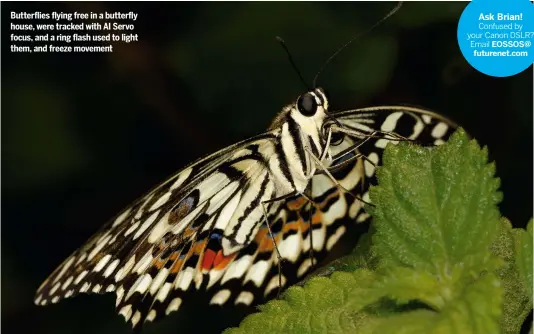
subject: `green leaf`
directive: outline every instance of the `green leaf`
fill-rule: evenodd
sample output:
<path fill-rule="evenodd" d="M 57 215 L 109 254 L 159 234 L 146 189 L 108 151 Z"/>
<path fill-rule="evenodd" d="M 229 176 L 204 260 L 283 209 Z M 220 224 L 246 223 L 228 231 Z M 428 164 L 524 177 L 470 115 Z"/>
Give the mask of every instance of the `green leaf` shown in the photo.
<path fill-rule="evenodd" d="M 465 287 L 460 298 L 449 304 L 440 312 L 435 312 L 428 310 L 419 310 L 401 313 L 384 319 L 373 329 L 372 333 L 386 334 L 411 333 L 446 333 L 479 334 L 500 333 L 499 320 L 501 314 L 502 292 L 499 280 L 494 274 L 489 273 L 473 283 Z"/>
<path fill-rule="evenodd" d="M 397 314 L 388 318 L 383 319 L 375 325 L 370 332 L 383 334 L 390 333 L 400 334 L 419 333 L 428 333 L 429 329 L 438 319 L 438 313 L 427 310 L 414 310 L 414 311 Z"/>
<path fill-rule="evenodd" d="M 399 267 L 388 268 L 385 274 L 376 282 L 371 286 L 375 289 L 382 290 L 388 297 L 396 300 L 400 304 L 406 304 L 411 301 L 416 300 L 423 302 L 434 309 L 439 310 L 443 308 L 447 300 L 450 299 L 450 292 L 451 288 L 447 281 L 440 280 L 436 276 L 424 271 L 417 271 L 411 268 Z"/>
<path fill-rule="evenodd" d="M 336 272 L 330 278 L 322 277 L 316 277 L 312 279 L 303 287 L 290 287 L 284 295 L 284 300 L 274 300 L 260 307 L 261 313 L 254 314 L 248 317 L 241 323 L 240 327 L 226 330 L 225 334 L 250 333 L 266 333 L 270 334 L 281 333 L 344 333 L 353 332 L 371 324 L 378 318 L 370 314 L 356 313 L 366 306 L 375 302 L 383 297 L 383 293 L 369 288 L 377 276 L 373 272 L 365 269 L 360 269 L 350 273 Z"/>
<path fill-rule="evenodd" d="M 369 231 L 360 237 L 358 243 L 355 248 L 349 256 L 352 257 L 353 261 L 362 267 L 370 269 L 376 269 L 378 265 L 378 259 L 375 251 L 372 246 L 372 236 L 375 232 L 374 226 L 370 226 Z"/>
<path fill-rule="evenodd" d="M 457 300 L 453 303 L 449 304 L 448 308 L 442 312 L 442 317 L 432 332 L 437 333 L 499 333 L 499 320 L 501 314 L 502 294 L 502 288 L 498 279 L 494 274 L 490 273 L 482 277 L 464 290 L 463 298 Z"/>
<path fill-rule="evenodd" d="M 522 325 L 526 317 L 532 308 L 531 294 L 527 292 L 527 290 L 520 276 L 518 265 L 516 267 L 516 255 L 514 249 L 514 235 L 525 230 L 519 229 L 512 229 L 512 225 L 506 218 L 502 218 L 501 223 L 500 232 L 497 238 L 492 245 L 492 252 L 504 261 L 504 266 L 496 271 L 496 272 L 502 283 L 504 296 L 503 311 L 501 322 L 501 329 L 502 333 L 511 334 L 519 333 Z M 530 261 L 530 268 L 532 268 L 532 261 Z"/>
<path fill-rule="evenodd" d="M 363 268 L 372 269 L 376 268 L 378 259 L 372 248 L 372 233 L 374 232 L 371 225 L 370 231 L 362 235 L 358 241 L 358 243 L 351 253 L 330 263 L 327 267 L 332 271 L 346 271 L 351 272 L 357 269 Z"/>
<path fill-rule="evenodd" d="M 533 286 L 533 229 L 532 225 L 533 221 L 532 218 L 527 225 L 526 230 L 520 229 L 514 229 L 515 235 L 515 262 L 517 266 L 521 280 L 526 290 L 532 304 Z"/>
<path fill-rule="evenodd" d="M 474 140 L 470 141 L 464 131 L 460 129 L 450 139 L 447 144 L 431 149 L 404 143 L 387 146 L 384 156 L 384 166 L 378 169 L 377 174 L 379 186 L 370 188 L 371 201 L 377 206 L 373 211 L 374 219 L 373 223 L 377 231 L 373 237 L 374 248 L 381 259 L 381 266 L 393 265 L 406 266 L 423 270 L 439 275 L 450 272 L 452 267 L 465 268 L 467 259 L 471 265 L 478 265 L 482 261 L 487 261 L 488 248 L 497 234 L 499 213 L 496 205 L 500 202 L 502 196 L 497 190 L 500 184 L 499 179 L 494 178 L 495 166 L 487 163 L 487 149 L 481 149 Z"/>
<path fill-rule="evenodd" d="M 334 271 L 348 272 L 352 272 L 358 269 L 375 269 L 377 265 L 378 260 L 371 247 L 371 236 L 374 231 L 371 225 L 369 232 L 365 233 L 359 238 L 358 243 L 351 253 L 333 261 L 315 270 L 298 283 L 296 285 L 302 286 L 315 277 L 319 277 L 330 276 Z"/>

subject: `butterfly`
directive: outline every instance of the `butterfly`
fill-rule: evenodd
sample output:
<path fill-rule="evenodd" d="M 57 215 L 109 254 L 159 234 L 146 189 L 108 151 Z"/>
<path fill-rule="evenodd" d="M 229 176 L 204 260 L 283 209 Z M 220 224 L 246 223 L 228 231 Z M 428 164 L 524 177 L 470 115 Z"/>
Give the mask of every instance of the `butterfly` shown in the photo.
<path fill-rule="evenodd" d="M 323 259 L 352 225 L 365 223 L 370 218 L 363 208 L 369 200 L 368 189 L 375 180 L 375 171 L 386 145 L 408 140 L 427 145 L 438 145 L 444 142 L 456 127 L 454 123 L 439 115 L 422 109 L 402 106 L 383 106 L 335 112 L 330 112 L 329 101 L 323 89 L 315 88 L 306 92 L 280 111 L 266 132 L 223 149 L 188 165 L 114 217 L 80 248 L 70 255 L 37 290 L 35 304 L 45 305 L 84 293 L 116 293 L 116 310 L 137 330 L 145 323 L 157 320 L 175 311 L 198 291 L 206 291 L 210 296 L 210 304 L 257 304 L 276 295 L 282 289 L 304 277 Z"/>

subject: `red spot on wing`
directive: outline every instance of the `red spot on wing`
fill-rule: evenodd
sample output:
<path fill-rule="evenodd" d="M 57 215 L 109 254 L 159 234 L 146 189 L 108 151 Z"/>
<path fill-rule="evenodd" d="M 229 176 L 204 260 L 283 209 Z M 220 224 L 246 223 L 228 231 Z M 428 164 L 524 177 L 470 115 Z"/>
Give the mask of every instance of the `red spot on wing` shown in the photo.
<path fill-rule="evenodd" d="M 210 270 L 212 266 L 215 259 L 216 254 L 213 250 L 209 249 L 206 249 L 204 253 L 204 254 L 201 267 L 204 270 Z"/>

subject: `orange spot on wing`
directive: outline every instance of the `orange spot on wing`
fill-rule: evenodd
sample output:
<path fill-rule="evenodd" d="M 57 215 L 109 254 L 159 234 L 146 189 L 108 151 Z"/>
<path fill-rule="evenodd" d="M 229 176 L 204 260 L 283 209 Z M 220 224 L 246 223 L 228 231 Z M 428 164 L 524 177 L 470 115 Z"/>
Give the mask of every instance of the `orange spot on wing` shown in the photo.
<path fill-rule="evenodd" d="M 284 224 L 282 231 L 284 234 L 292 230 L 299 230 L 300 224 L 301 226 L 302 219 L 299 218 L 298 220 L 288 223 Z"/>
<path fill-rule="evenodd" d="M 266 227 L 261 227 L 258 231 L 255 236 L 255 239 L 256 243 L 261 244 L 261 243 L 264 239 L 268 237 L 268 231 Z"/>
<path fill-rule="evenodd" d="M 178 252 L 174 252 L 169 256 L 169 260 L 171 261 L 175 261 L 178 258 L 179 254 Z"/>
<path fill-rule="evenodd" d="M 203 240 L 205 241 L 200 241 L 196 243 L 195 244 L 193 247 L 193 253 L 195 254 L 199 254 L 203 253 L 205 248 L 207 244 L 207 240 Z"/>
<path fill-rule="evenodd" d="M 165 263 L 165 262 L 160 259 L 154 259 L 152 263 L 152 265 L 158 269 L 158 270 L 163 268 L 163 267 Z"/>
<path fill-rule="evenodd" d="M 302 234 L 303 233 L 306 232 L 310 228 L 310 224 L 308 222 L 301 219 L 299 219 L 299 220 L 295 222 L 295 230 L 300 230 Z"/>
<path fill-rule="evenodd" d="M 258 231 L 255 237 L 255 241 L 258 245 L 258 248 L 259 252 L 263 252 L 273 250 L 274 248 L 274 244 L 272 239 L 267 228 L 265 227 L 261 227 Z M 277 243 L 280 238 L 280 236 L 284 234 L 285 230 L 283 229 L 281 234 L 275 235 L 275 239 Z"/>
<path fill-rule="evenodd" d="M 258 250 L 260 253 L 265 252 L 269 252 L 274 251 L 274 247 L 275 245 L 273 241 L 274 240 L 269 237 L 268 237 L 261 242 L 259 247 Z M 275 242 L 278 244 L 280 241 L 281 236 L 280 235 L 276 235 L 278 236 L 275 236 Z"/>
<path fill-rule="evenodd" d="M 236 257 L 237 253 L 234 253 L 228 256 L 224 256 L 222 250 L 220 250 L 217 254 L 213 263 L 214 265 L 214 269 L 218 269 L 219 270 L 223 269 Z"/>
<path fill-rule="evenodd" d="M 295 200 L 287 203 L 287 206 L 289 210 L 295 211 L 299 210 L 307 203 L 307 199 L 303 197 L 300 197 Z"/>
<path fill-rule="evenodd" d="M 171 267 L 170 272 L 173 273 L 177 273 L 181 270 L 182 266 L 184 260 L 176 260 Z"/>
<path fill-rule="evenodd" d="M 182 238 L 185 239 L 189 239 L 195 232 L 196 234 L 197 229 L 189 228 L 187 228 L 184 232 L 183 230 Z"/>
<path fill-rule="evenodd" d="M 312 224 L 318 224 L 322 223 L 323 219 L 323 213 L 321 211 L 317 211 L 312 217 Z"/>
<path fill-rule="evenodd" d="M 287 223 L 283 226 L 282 233 L 285 234 L 290 231 L 299 231 L 302 233 L 306 232 L 309 229 L 310 225 L 306 220 L 305 222 L 302 218 L 298 218 L 298 220 L 296 220 L 290 223 Z"/>

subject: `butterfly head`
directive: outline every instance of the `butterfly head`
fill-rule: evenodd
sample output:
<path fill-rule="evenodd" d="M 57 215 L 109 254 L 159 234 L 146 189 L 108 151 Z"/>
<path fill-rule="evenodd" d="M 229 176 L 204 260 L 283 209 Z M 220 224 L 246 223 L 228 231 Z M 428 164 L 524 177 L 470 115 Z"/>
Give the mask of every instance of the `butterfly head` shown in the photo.
<path fill-rule="evenodd" d="M 327 97 L 325 91 L 321 88 L 316 88 L 303 94 L 298 98 L 294 105 L 293 112 L 295 113 L 294 118 L 300 118 L 299 116 L 311 118 L 317 117 L 319 119 L 324 119 L 329 106 Z"/>
<path fill-rule="evenodd" d="M 322 88 L 316 88 L 299 96 L 295 102 L 287 107 L 288 110 L 287 117 L 292 119 L 305 132 L 310 134 L 320 130 L 328 116 L 329 103 L 326 94 Z"/>
<path fill-rule="evenodd" d="M 328 117 L 328 113 L 329 103 L 325 91 L 321 88 L 315 88 L 299 96 L 297 100 L 290 104 L 285 106 L 279 114 L 274 119 L 269 128 L 271 130 L 281 128 L 290 118 L 296 123 L 305 131 L 314 128 L 320 129 L 323 124 Z"/>
<path fill-rule="evenodd" d="M 329 102 L 327 94 L 322 88 L 317 87 L 301 95 L 291 104 L 285 106 L 272 122 L 268 130 L 282 129 L 287 122 L 291 120 L 292 124 L 297 124 L 300 132 L 308 139 L 313 141 L 320 149 L 327 141 L 329 126 L 333 123 L 338 123 L 335 119 L 329 112 Z M 331 145 L 338 145 L 343 136 L 337 133 L 332 133 Z"/>
<path fill-rule="evenodd" d="M 271 124 L 268 130 L 281 129 L 291 118 L 292 124 L 298 124 L 299 129 L 305 137 L 312 139 L 320 148 L 326 143 L 328 135 L 329 125 L 337 122 L 333 116 L 329 112 L 329 102 L 327 94 L 322 88 L 317 87 L 301 95 L 291 104 L 285 106 L 282 110 L 275 118 Z M 333 132 L 332 137 L 331 144 L 336 145 L 340 142 L 337 137 L 343 137 L 339 134 Z"/>
<path fill-rule="evenodd" d="M 316 88 L 300 96 L 297 100 L 293 108 L 291 117 L 301 125 L 307 122 L 312 122 L 319 128 L 319 134 L 326 143 L 329 125 L 337 123 L 334 117 L 329 112 L 329 101 L 326 92 L 321 88 Z M 342 137 L 341 133 L 332 133 L 331 144 L 336 145 L 341 141 Z"/>

